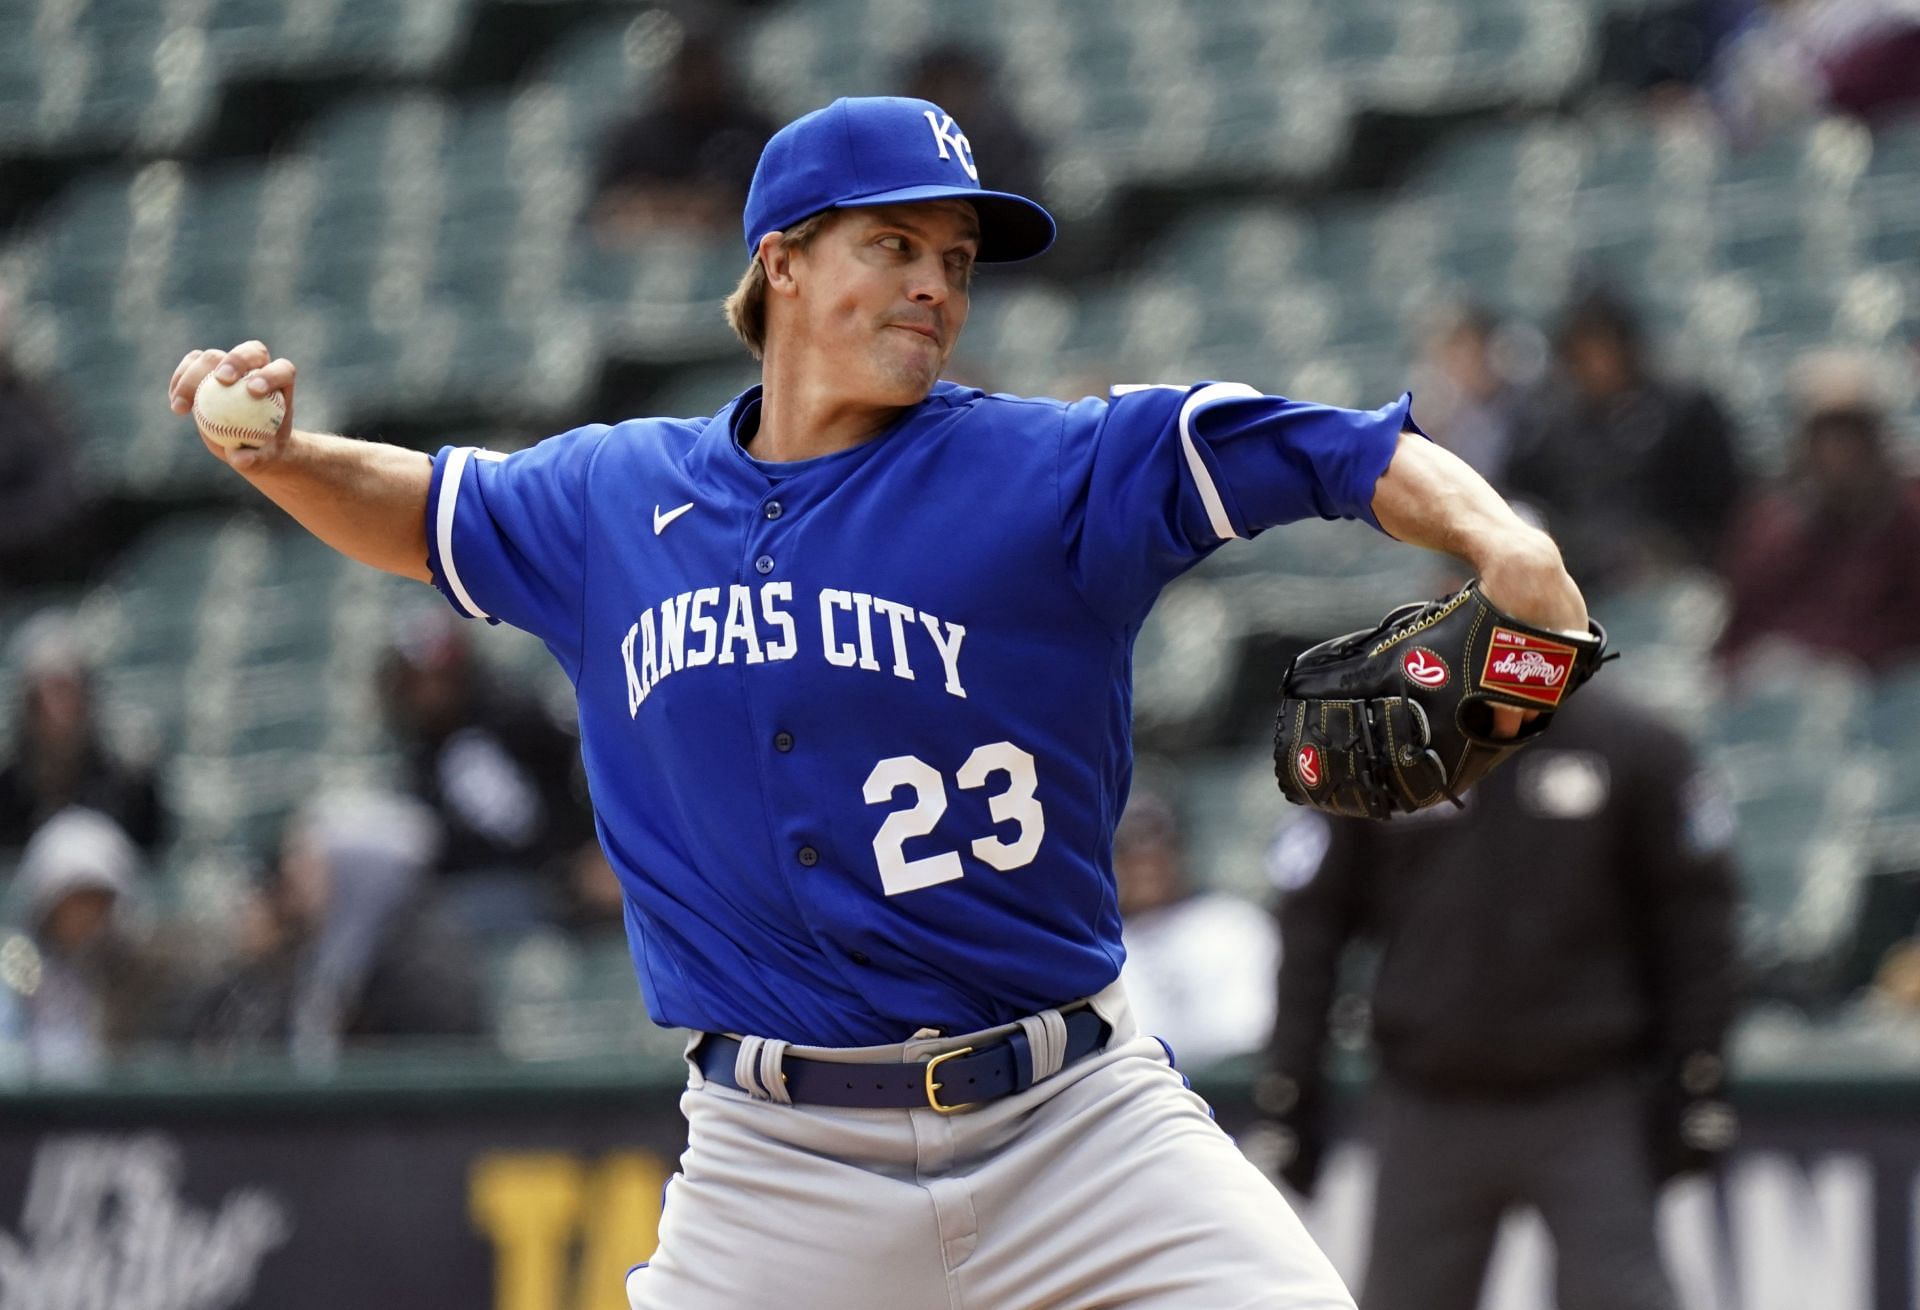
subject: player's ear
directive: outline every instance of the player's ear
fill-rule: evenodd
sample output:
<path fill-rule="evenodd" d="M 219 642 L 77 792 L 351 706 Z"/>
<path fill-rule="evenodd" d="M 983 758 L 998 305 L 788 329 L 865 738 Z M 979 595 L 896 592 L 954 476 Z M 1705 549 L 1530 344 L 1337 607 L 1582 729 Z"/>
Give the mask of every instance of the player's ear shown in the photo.
<path fill-rule="evenodd" d="M 756 257 L 761 261 L 770 292 L 792 296 L 797 290 L 793 269 L 794 256 L 800 252 L 784 241 L 781 233 L 773 232 L 763 237 L 759 245 Z"/>

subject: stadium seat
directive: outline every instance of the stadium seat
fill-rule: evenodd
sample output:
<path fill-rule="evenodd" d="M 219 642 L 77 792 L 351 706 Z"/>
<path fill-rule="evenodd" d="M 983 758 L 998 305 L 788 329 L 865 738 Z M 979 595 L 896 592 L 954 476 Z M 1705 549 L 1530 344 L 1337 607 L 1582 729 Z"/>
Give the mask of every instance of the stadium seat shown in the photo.
<path fill-rule="evenodd" d="M 1758 753 L 1806 754 L 1836 749 L 1863 734 L 1868 710 L 1869 686 L 1862 675 L 1843 663 L 1814 660 L 1789 650 L 1754 655 L 1742 671 L 1740 682 L 1728 688 L 1716 711 L 1713 738 L 1717 745 L 1752 748 Z"/>
<path fill-rule="evenodd" d="M 1241 617 L 1231 607 L 1230 590 L 1201 575 L 1177 581 L 1163 592 L 1134 644 L 1134 724 L 1139 735 L 1164 742 L 1169 736 L 1182 737 L 1215 712 L 1228 690 L 1234 661 L 1223 657 L 1241 638 Z"/>
<path fill-rule="evenodd" d="M 1235 752 L 1214 752 L 1193 755 L 1180 767 L 1178 807 L 1188 839 L 1187 862 L 1209 889 L 1229 891 L 1263 903 L 1270 895 L 1265 859 L 1274 832 L 1289 808 L 1278 795 L 1270 748 L 1254 748 Z"/>
<path fill-rule="evenodd" d="M 1151 256 L 1152 267 L 1187 277 L 1207 296 L 1236 289 L 1246 294 L 1287 285 L 1295 269 L 1314 259 L 1321 228 L 1299 209 L 1268 204 L 1205 208 L 1177 223 L 1157 244 Z"/>
<path fill-rule="evenodd" d="M 718 308 L 737 282 L 745 262 L 740 246 L 729 236 L 704 239 L 661 234 L 633 251 L 613 255 L 581 245 L 573 248 L 569 282 L 577 288 L 600 282 L 603 295 L 605 339 L 617 353 L 631 353 L 662 361 L 701 362 L 738 348 Z"/>
<path fill-rule="evenodd" d="M 648 412 L 681 417 L 697 417 L 715 413 L 732 398 L 760 381 L 759 368 L 742 352 L 739 362 L 686 369 L 677 372 L 665 387 L 648 397 Z"/>
<path fill-rule="evenodd" d="M 487 964 L 489 1003 L 494 1029 L 502 1048 L 515 1058 L 548 1060 L 618 1051 L 638 1055 L 669 1072 L 679 1064 L 686 1034 L 653 1027 L 639 998 L 624 936 L 616 932 L 577 941 L 556 931 L 541 931 L 491 951 Z"/>
<path fill-rule="evenodd" d="M 1714 758 L 1732 789 L 1736 812 L 1736 848 L 1745 896 L 1746 946 L 1756 961 L 1763 964 L 1817 961 L 1841 947 L 1867 865 L 1864 858 L 1875 791 L 1871 766 L 1848 754 L 1797 744 L 1794 751 L 1721 750 Z"/>
<path fill-rule="evenodd" d="M 608 14 L 579 27 L 544 57 L 535 72 L 529 87 L 562 98 L 571 125 L 568 144 L 580 159 L 589 160 L 607 124 L 640 108 L 649 99 L 659 74 L 678 47 L 679 34 L 676 25 L 662 11 L 649 9 L 636 14 Z"/>
<path fill-rule="evenodd" d="M 1869 740 L 1889 750 L 1906 751 L 1920 750 L 1920 668 L 1911 666 L 1885 675 L 1873 684 L 1866 713 Z"/>

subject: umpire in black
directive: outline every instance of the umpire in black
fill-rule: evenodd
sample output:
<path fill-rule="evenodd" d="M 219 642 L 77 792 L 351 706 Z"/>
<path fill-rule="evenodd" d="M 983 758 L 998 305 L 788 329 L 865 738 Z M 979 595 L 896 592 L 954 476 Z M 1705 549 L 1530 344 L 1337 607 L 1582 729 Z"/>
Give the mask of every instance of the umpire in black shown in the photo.
<path fill-rule="evenodd" d="M 1723 1040 L 1735 1002 L 1735 886 L 1728 805 L 1695 766 L 1688 743 L 1646 712 L 1594 685 L 1559 710 L 1552 731 L 1471 790 L 1461 812 L 1446 805 L 1383 823 L 1308 815 L 1281 846 L 1283 964 L 1269 1070 L 1255 1088 L 1259 1107 L 1283 1129 L 1283 1177 L 1302 1194 L 1311 1193 L 1328 1136 L 1323 1054 L 1343 953 L 1358 939 L 1378 947 L 1370 1010 L 1378 1071 L 1371 1105 L 1379 1163 L 1373 1230 L 1360 1310 L 1474 1310 L 1502 1216 L 1513 1206 L 1537 1209 L 1556 1244 L 1558 1310 L 1673 1310 L 1676 1301 L 1659 1259 L 1653 1223 L 1658 1185 L 1682 1172 L 1706 1167 L 1732 1140 L 1733 1118 L 1721 1097 Z"/>

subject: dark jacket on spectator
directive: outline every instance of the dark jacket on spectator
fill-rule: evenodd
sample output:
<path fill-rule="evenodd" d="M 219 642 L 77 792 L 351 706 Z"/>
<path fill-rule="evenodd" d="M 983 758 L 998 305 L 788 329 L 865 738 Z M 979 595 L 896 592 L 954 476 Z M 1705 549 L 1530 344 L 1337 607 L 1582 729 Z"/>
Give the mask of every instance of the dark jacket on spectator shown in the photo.
<path fill-rule="evenodd" d="M 13 586 L 80 580 L 98 553 L 99 544 L 88 496 L 75 465 L 76 439 L 44 392 L 0 358 L 0 593 Z"/>
<path fill-rule="evenodd" d="M 0 765 L 0 849 L 20 848 L 43 822 L 67 806 L 79 806 L 100 812 L 115 820 L 138 846 L 151 853 L 157 847 L 165 829 L 165 816 L 151 771 L 116 759 L 96 740 L 88 743 L 76 770 L 67 784 L 50 791 L 38 786 L 27 758 L 19 755 Z"/>
<path fill-rule="evenodd" d="M 1742 485 L 1731 423 L 1710 393 L 1695 388 L 1646 380 L 1630 391 L 1601 400 L 1589 399 L 1576 389 L 1556 387 L 1534 401 L 1518 423 L 1501 484 L 1509 494 L 1544 508 L 1570 572 L 1584 587 L 1606 590 L 1628 585 L 1649 565 L 1712 565 Z"/>
<path fill-rule="evenodd" d="M 445 833 L 438 866 L 446 873 L 513 869 L 563 876 L 557 866 L 593 836 L 591 808 L 585 800 L 578 740 L 556 724 L 536 700 L 491 680 L 481 679 L 462 723 L 451 731 L 414 737 L 406 742 L 407 790 L 436 812 Z"/>

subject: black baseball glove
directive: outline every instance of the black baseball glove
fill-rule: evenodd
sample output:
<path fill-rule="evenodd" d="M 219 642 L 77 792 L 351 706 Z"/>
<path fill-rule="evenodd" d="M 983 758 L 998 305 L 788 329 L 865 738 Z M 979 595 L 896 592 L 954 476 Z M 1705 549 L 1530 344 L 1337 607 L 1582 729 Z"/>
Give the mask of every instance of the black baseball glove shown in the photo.
<path fill-rule="evenodd" d="M 1486 600 L 1476 579 L 1451 596 L 1396 608 L 1377 628 L 1327 641 L 1294 657 L 1283 678 L 1275 745 L 1276 777 L 1286 799 L 1335 814 L 1383 819 L 1458 798 L 1467 788 L 1545 729 L 1553 711 L 1607 659 L 1605 631 L 1595 622 L 1585 639 L 1537 627 L 1506 615 Z M 1492 737 L 1494 705 L 1541 712 L 1510 739 Z"/>

